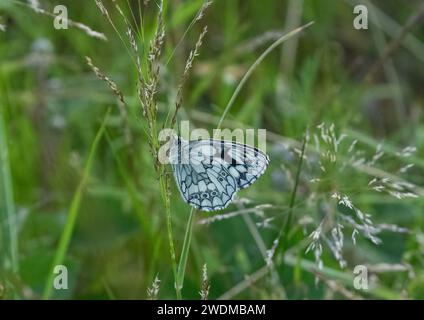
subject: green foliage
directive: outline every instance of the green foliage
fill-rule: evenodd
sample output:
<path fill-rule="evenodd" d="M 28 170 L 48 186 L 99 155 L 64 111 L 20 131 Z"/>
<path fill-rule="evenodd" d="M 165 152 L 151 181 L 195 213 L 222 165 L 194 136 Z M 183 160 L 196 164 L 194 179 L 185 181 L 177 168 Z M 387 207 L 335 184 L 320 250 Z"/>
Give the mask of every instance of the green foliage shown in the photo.
<path fill-rule="evenodd" d="M 374 40 L 382 35 L 387 48 L 419 5 L 419 0 L 400 7 L 396 2 L 374 1 L 380 13 L 381 25 L 370 21 L 369 30 L 354 30 L 351 1 L 303 1 L 298 13 L 290 1 L 216 1 L 196 20 L 203 1 L 164 1 L 163 12 L 165 39 L 159 55 L 149 70 L 149 49 L 158 32 L 158 5 L 152 0 L 146 7 L 142 1 L 117 0 L 127 23 L 111 1 L 103 1 L 114 23 L 113 27 L 92 0 L 83 5 L 67 0 L 69 18 L 106 35 L 107 41 L 95 38 L 74 25 L 66 30 L 54 30 L 52 18 L 16 1 L 7 0 L 0 3 L 0 24 L 7 28 L 0 32 L 0 298 L 113 299 L 177 298 L 200 299 L 199 291 L 209 287 L 208 298 L 313 299 L 400 298 L 423 299 L 424 205 L 424 139 L 422 82 L 423 29 L 412 28 L 402 44 L 393 51 L 369 82 L 364 77 L 383 52 Z M 205 128 L 267 128 L 267 152 L 272 160 L 266 173 L 253 186 L 239 193 L 239 201 L 219 213 L 193 212 L 182 200 L 170 176 L 170 168 L 158 166 L 153 154 L 160 145 L 155 134 L 165 122 L 169 125 L 176 108 L 178 120 L 190 120 L 193 126 Z M 143 116 L 139 93 L 139 75 L 147 82 L 159 77 L 154 96 L 148 107 L 155 113 L 151 120 Z M 353 288 L 354 268 L 360 264 L 369 266 L 371 284 L 367 292 Z M 54 268 L 58 263 L 68 266 L 69 290 L 53 290 Z M 86 55 L 123 93 L 123 101 L 110 88 L 110 83 L 98 80 L 86 62 Z M 208 29 L 188 74 L 184 73 L 186 62 L 206 24 Z M 128 21 L 133 28 L 141 63 L 140 73 L 126 31 Z M 285 242 L 270 264 L 266 260 L 282 230 Z M 301 170 L 297 176 L 303 136 L 308 138 Z M 39 1 L 46 11 L 52 12 L 56 1 Z M 311 21 L 315 23 L 301 32 L 290 32 Z M 340 231 L 344 234 L 341 251 L 337 251 Z M 283 228 L 290 215 L 289 229 Z M 284 61 L 294 61 L 289 68 Z M 182 290 L 176 293 L 175 282 Z"/>

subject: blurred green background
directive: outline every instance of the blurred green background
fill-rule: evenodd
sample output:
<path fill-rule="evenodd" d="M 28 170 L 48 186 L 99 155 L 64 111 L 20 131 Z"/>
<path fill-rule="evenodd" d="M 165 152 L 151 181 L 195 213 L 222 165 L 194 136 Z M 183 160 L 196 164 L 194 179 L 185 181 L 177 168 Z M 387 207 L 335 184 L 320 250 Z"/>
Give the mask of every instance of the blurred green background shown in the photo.
<path fill-rule="evenodd" d="M 227 128 L 267 128 L 267 151 L 272 161 L 266 173 L 251 187 L 239 193 L 238 201 L 224 211 L 235 215 L 203 225 L 202 220 L 224 213 L 196 213 L 182 297 L 199 300 L 202 283 L 202 268 L 206 263 L 210 289 L 209 298 L 286 299 L 424 298 L 423 170 L 424 125 L 423 121 L 424 38 L 422 1 L 296 1 L 215 0 L 201 18 L 189 27 L 204 1 L 164 1 L 165 44 L 162 50 L 157 97 L 160 125 L 172 106 L 188 56 L 205 24 L 209 28 L 184 88 L 183 104 L 178 120 L 190 120 L 194 126 L 213 130 L 235 89 L 248 69 L 272 43 L 286 33 L 311 21 L 316 23 L 273 50 L 256 68 L 241 91 L 223 124 Z M 111 1 L 103 1 L 124 43 L 93 1 L 38 1 L 41 8 L 51 13 L 58 4 L 67 6 L 69 18 L 104 34 L 107 41 L 90 36 L 79 28 L 71 26 L 66 30 L 54 30 L 53 18 L 30 7 L 33 2 L 0 0 L 0 77 L 0 223 L 0 298 L 41 299 L 49 278 L 61 235 L 69 231 L 70 243 L 62 262 L 68 267 L 69 290 L 52 290 L 51 299 L 145 299 L 155 276 L 160 279 L 158 299 L 176 298 L 166 230 L 166 217 L 154 164 L 143 129 L 146 125 L 137 98 L 136 73 L 127 48 L 126 26 Z M 138 38 L 140 50 L 144 55 L 156 29 L 158 3 L 154 1 L 117 0 L 132 25 L 143 31 L 144 42 Z M 310 137 L 301 172 L 289 235 L 286 239 L 284 255 L 269 272 L 264 259 L 286 218 L 296 175 L 302 139 L 308 128 Z M 181 198 L 173 182 L 171 201 L 175 248 L 179 259 L 190 208 Z M 98 80 L 85 61 L 86 56 L 116 83 L 127 100 L 131 144 L 126 141 L 116 97 L 102 81 Z M 355 215 L 354 209 L 332 197 L 335 193 L 347 196 L 361 212 L 369 213 L 382 241 L 378 246 L 365 236 L 364 227 L 357 229 L 343 217 Z M 326 227 L 321 258 L 314 256 L 315 250 L 306 251 L 312 233 L 323 220 Z M 369 8 L 368 30 L 355 30 L 353 7 L 360 2 Z M 353 269 L 359 264 L 368 266 L 369 290 L 356 290 L 353 283 Z M 339 224 L 343 225 L 342 259 L 334 255 L 337 243 L 333 230 Z M 333 127 L 336 136 L 347 135 L 336 149 L 322 129 Z M 94 140 L 109 107 L 111 112 L 98 141 Z M 76 215 L 75 228 L 69 229 L 67 217 L 73 210 Z M 328 161 L 328 153 L 337 155 L 337 162 Z M 385 186 L 380 192 L 374 188 L 377 184 Z M 317 269 L 320 259 L 324 269 Z M 90 160 L 92 167 L 84 172 Z"/>

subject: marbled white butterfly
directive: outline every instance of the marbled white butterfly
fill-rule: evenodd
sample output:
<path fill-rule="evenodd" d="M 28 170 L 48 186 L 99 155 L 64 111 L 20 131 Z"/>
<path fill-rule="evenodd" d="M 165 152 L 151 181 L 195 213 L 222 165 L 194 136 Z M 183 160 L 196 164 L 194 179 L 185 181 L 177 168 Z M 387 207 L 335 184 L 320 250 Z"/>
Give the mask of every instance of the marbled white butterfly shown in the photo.
<path fill-rule="evenodd" d="M 258 177 L 264 173 L 270 160 L 266 154 L 256 148 L 241 144 L 229 141 L 208 139 L 193 141 L 188 141 L 178 136 L 174 136 L 171 140 L 169 155 L 169 159 L 172 167 L 175 180 L 179 190 L 184 200 L 189 204 L 197 209 L 205 211 L 210 211 L 221 210 L 227 207 L 234 198 L 235 194 L 241 189 L 246 188 L 256 181 Z"/>

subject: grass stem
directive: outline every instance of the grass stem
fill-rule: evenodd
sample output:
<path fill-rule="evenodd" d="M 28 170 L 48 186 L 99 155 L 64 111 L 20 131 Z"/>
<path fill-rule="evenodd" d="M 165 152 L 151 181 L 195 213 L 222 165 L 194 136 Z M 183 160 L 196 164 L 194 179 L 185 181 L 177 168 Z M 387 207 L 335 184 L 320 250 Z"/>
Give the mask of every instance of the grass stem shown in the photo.
<path fill-rule="evenodd" d="M 83 175 L 73 197 L 65 225 L 60 238 L 59 242 L 45 285 L 42 297 L 48 300 L 51 296 L 53 288 L 54 276 L 55 278 L 54 270 L 57 265 L 62 265 L 64 261 L 69 246 L 79 210 L 83 194 L 90 175 L 98 145 L 105 131 L 107 120 L 110 112 L 110 108 L 106 113 L 106 114 L 99 129 L 98 130 L 90 148 L 89 154 L 84 168 Z"/>
<path fill-rule="evenodd" d="M 19 268 L 18 257 L 18 234 L 16 220 L 16 215 L 14 202 L 12 178 L 10 166 L 5 123 L 3 118 L 4 116 L 2 111 L 0 111 L 0 166 L 1 192 L 2 190 L 0 205 L 0 220 L 3 227 L 1 231 L 3 235 L 2 240 L 4 246 L 1 251 L 5 250 L 2 259 L 5 263 L 4 267 L 11 270 L 13 273 L 17 273 Z"/>
<path fill-rule="evenodd" d="M 294 185 L 292 192 L 289 206 L 289 210 L 285 222 L 282 226 L 279 234 L 277 240 L 277 245 L 275 246 L 274 257 L 275 261 L 280 252 L 285 251 L 288 239 L 288 232 L 291 226 L 292 219 L 294 206 L 296 198 L 300 177 L 301 169 L 302 171 L 303 160 L 306 148 L 308 137 L 308 133 L 306 132 L 303 139 L 301 151 L 297 169 L 296 174 Z"/>
<path fill-rule="evenodd" d="M 250 77 L 253 72 L 256 68 L 265 58 L 271 52 L 281 44 L 292 37 L 301 32 L 310 26 L 315 22 L 312 21 L 300 27 L 295 29 L 284 35 L 278 39 L 267 48 L 250 67 L 236 88 L 234 92 L 222 114 L 217 126 L 217 129 L 220 129 L 223 121 L 241 90 L 244 86 L 246 82 Z"/>
<path fill-rule="evenodd" d="M 165 205 L 166 217 L 166 221 L 169 247 L 174 278 L 175 287 L 177 299 L 181 299 L 181 289 L 179 285 L 178 286 L 177 266 L 176 253 L 174 243 L 173 231 L 172 226 L 172 218 L 170 204 L 170 198 L 168 190 L 169 186 L 169 177 L 164 174 L 161 174 L 160 183 L 162 195 Z"/>
<path fill-rule="evenodd" d="M 177 280 L 176 286 L 182 291 L 185 274 L 186 267 L 190 245 L 191 240 L 192 236 L 193 224 L 195 209 L 191 208 L 186 228 L 182 250 L 178 267 Z"/>

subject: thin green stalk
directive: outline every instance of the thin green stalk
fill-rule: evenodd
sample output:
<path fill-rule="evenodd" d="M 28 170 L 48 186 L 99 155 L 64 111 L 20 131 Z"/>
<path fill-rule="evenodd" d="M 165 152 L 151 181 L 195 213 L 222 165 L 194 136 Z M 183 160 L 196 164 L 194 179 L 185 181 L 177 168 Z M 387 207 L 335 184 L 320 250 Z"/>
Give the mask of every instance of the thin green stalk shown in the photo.
<path fill-rule="evenodd" d="M 182 291 L 185 274 L 185 273 L 188 257 L 189 250 L 192 236 L 193 222 L 194 218 L 195 210 L 194 208 L 191 208 L 186 228 L 183 245 L 179 263 L 178 268 L 177 279 L 176 286 Z"/>
<path fill-rule="evenodd" d="M 177 299 L 181 299 L 181 288 L 177 285 L 178 281 L 177 268 L 176 255 L 174 243 L 173 239 L 172 220 L 171 210 L 170 205 L 170 200 L 168 192 L 169 181 L 167 176 L 165 174 L 161 174 L 160 183 L 161 190 L 165 205 L 166 217 L 168 240 L 171 258 L 172 268 L 174 277 L 175 287 Z"/>
<path fill-rule="evenodd" d="M 296 196 L 299 182 L 300 178 L 301 169 L 302 169 L 304 155 L 307 142 L 307 137 L 308 133 L 305 133 L 305 135 L 303 139 L 301 152 L 297 170 L 295 180 L 295 184 L 292 192 L 287 219 L 284 230 L 284 234 L 285 234 L 284 238 L 287 239 L 287 234 L 289 229 L 291 225 L 291 223 Z"/>
<path fill-rule="evenodd" d="M 292 216 L 298 188 L 300 177 L 301 169 L 302 171 L 303 160 L 306 148 L 307 140 L 308 133 L 306 132 L 303 139 L 301 152 L 297 170 L 296 174 L 294 187 L 292 191 L 289 209 L 285 223 L 281 226 L 280 232 L 277 239 L 277 244 L 275 247 L 274 256 L 274 260 L 276 259 L 280 251 L 284 251 L 286 247 L 288 238 L 288 232 L 291 226 Z"/>
<path fill-rule="evenodd" d="M 217 126 L 217 129 L 220 129 L 223 121 L 225 117 L 229 111 L 235 100 L 248 79 L 256 68 L 265 58 L 268 54 L 285 41 L 306 29 L 315 22 L 311 21 L 303 26 L 295 29 L 279 38 L 266 49 L 250 67 L 238 85 L 232 96 L 229 101 L 221 117 Z"/>
<path fill-rule="evenodd" d="M 13 271 L 13 273 L 17 273 L 19 268 L 18 259 L 18 234 L 16 220 L 16 215 L 14 201 L 12 179 L 8 151 L 6 129 L 4 123 L 2 108 L 0 111 L 0 163 L 2 191 L 2 197 L 0 211 L 0 220 L 3 227 L 1 231 L 3 235 L 4 251 L 4 255 L 3 260 L 5 264 L 4 267 Z"/>
<path fill-rule="evenodd" d="M 120 173 L 126 185 L 128 192 L 130 196 L 137 216 L 140 222 L 141 227 L 142 231 L 147 237 L 148 241 L 152 241 L 153 237 L 152 231 L 150 227 L 148 222 L 148 218 L 145 213 L 145 211 L 138 197 L 138 192 L 137 187 L 135 183 L 131 178 L 119 154 L 115 149 L 110 135 L 106 129 L 105 136 L 116 162 L 118 172 Z"/>
<path fill-rule="evenodd" d="M 189 25 L 185 30 L 178 42 L 173 49 L 173 50 L 167 59 L 165 66 L 167 66 L 173 57 L 175 53 L 180 46 L 187 35 L 197 21 L 199 21 L 199 16 L 204 9 L 204 6 L 207 1 L 208 0 L 205 0 L 202 5 L 197 12 L 195 16 L 192 20 Z"/>
<path fill-rule="evenodd" d="M 62 232 L 51 267 L 48 277 L 46 281 L 44 291 L 42 295 L 43 299 L 49 299 L 51 296 L 53 288 L 53 283 L 55 275 L 54 272 L 54 268 L 58 265 L 63 264 L 67 252 L 78 214 L 82 198 L 93 164 L 98 145 L 104 133 L 110 109 L 109 109 L 106 114 L 100 127 L 97 132 L 90 149 L 86 164 L 84 168 L 83 175 L 73 197 L 67 218 L 64 229 Z"/>

